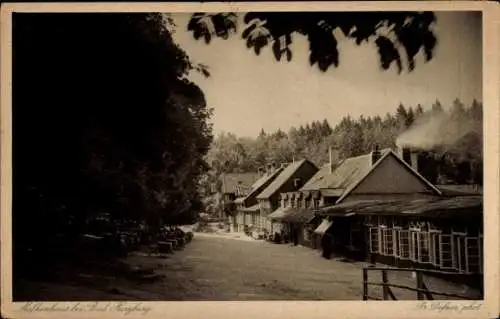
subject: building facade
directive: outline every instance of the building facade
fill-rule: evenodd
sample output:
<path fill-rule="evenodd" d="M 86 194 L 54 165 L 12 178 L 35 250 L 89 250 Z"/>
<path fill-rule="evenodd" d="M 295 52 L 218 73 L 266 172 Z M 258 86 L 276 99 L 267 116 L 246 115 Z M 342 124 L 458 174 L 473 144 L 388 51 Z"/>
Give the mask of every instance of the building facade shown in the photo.
<path fill-rule="evenodd" d="M 300 161 L 294 162 L 288 165 L 268 187 L 260 194 L 256 197 L 259 203 L 260 211 L 259 225 L 261 229 L 265 229 L 268 233 L 273 233 L 277 231 L 271 220 L 267 217 L 284 205 L 283 204 L 282 193 L 297 192 L 319 169 L 314 164 L 305 159 Z"/>
<path fill-rule="evenodd" d="M 385 151 L 378 154 L 370 154 L 356 159 L 360 163 L 366 158 L 367 168 L 358 167 L 357 171 L 365 171 L 348 182 L 339 183 L 339 180 L 345 180 L 347 175 L 334 173 L 337 177 L 333 184 L 343 184 L 348 187 L 342 189 L 334 188 L 340 195 L 334 204 L 320 208 L 320 214 L 330 222 L 330 231 L 333 235 L 336 253 L 359 259 L 405 267 L 432 268 L 454 271 L 465 274 L 481 274 L 483 253 L 482 195 L 455 192 L 452 194 L 440 189 L 419 174 L 417 164 L 406 162 L 416 158 L 408 156 L 406 161 L 398 154 L 392 151 Z"/>

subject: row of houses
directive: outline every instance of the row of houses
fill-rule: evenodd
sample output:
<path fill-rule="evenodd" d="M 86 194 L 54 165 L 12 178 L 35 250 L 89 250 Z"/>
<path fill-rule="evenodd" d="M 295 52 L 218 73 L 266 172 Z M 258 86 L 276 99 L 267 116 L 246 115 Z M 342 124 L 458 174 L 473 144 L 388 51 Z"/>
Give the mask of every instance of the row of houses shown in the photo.
<path fill-rule="evenodd" d="M 397 150 L 375 148 L 371 153 L 360 156 L 340 159 L 336 150 L 330 149 L 330 162 L 319 168 L 306 159 L 276 166 L 270 165 L 264 171 L 254 175 L 253 179 L 246 176 L 246 186 L 241 180 L 230 187 L 244 186 L 245 191 L 236 192 L 230 188 L 224 188 L 223 205 L 232 231 L 241 231 L 247 228 L 272 234 L 287 234 L 293 243 L 320 249 L 321 238 L 327 233 L 334 238 L 334 251 L 350 258 L 407 267 L 432 268 L 468 274 L 483 274 L 483 199 L 481 191 L 459 185 L 435 185 L 420 174 L 418 152 L 405 148 Z"/>

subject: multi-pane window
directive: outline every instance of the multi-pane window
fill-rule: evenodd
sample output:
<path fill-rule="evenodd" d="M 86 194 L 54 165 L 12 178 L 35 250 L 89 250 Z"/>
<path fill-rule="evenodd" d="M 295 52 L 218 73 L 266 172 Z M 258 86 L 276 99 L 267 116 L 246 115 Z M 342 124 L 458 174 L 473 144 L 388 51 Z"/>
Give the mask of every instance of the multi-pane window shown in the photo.
<path fill-rule="evenodd" d="M 445 269 L 449 269 L 453 268 L 453 248 L 452 236 L 450 235 L 445 235 L 441 234 L 439 238 L 439 254 L 440 268 Z"/>
<path fill-rule="evenodd" d="M 423 263 L 429 263 L 430 261 L 430 247 L 429 232 L 418 232 L 418 262 Z"/>
<path fill-rule="evenodd" d="M 465 251 L 466 255 L 466 273 L 482 273 L 481 264 L 482 264 L 481 247 L 482 246 L 481 242 L 482 238 L 480 237 L 466 237 L 465 242 L 467 250 Z"/>
<path fill-rule="evenodd" d="M 380 229 L 382 236 L 382 237 L 380 241 L 381 254 L 386 255 L 393 255 L 393 233 L 392 229 L 388 228 L 384 228 Z"/>
<path fill-rule="evenodd" d="M 441 263 L 440 260 L 440 239 L 441 233 L 438 231 L 434 231 L 430 232 L 430 246 L 430 263 L 431 263 L 435 266 L 439 267 Z"/>
<path fill-rule="evenodd" d="M 400 230 L 399 233 L 399 257 L 402 259 L 409 259 L 410 257 L 410 232 L 407 230 Z"/>
<path fill-rule="evenodd" d="M 364 225 L 368 227 L 369 241 L 369 249 L 371 253 L 393 256 L 402 259 L 409 259 L 416 263 L 428 263 L 442 269 L 453 269 L 462 273 L 483 273 L 483 238 L 480 231 L 472 234 L 467 234 L 466 230 L 458 232 L 455 227 L 450 235 L 441 233 L 450 231 L 425 222 L 414 223 L 408 228 L 395 221 L 390 223 L 390 225 L 397 225 L 392 228 L 389 226 L 389 222 L 377 216 L 375 219 L 366 218 Z M 380 224 L 385 223 L 387 226 Z"/>

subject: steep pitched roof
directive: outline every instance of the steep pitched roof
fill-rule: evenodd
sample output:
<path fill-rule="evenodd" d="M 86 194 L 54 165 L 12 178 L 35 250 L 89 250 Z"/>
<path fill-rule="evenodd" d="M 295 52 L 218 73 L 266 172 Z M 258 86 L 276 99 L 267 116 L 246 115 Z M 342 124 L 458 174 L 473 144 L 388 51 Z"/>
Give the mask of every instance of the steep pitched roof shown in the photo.
<path fill-rule="evenodd" d="M 280 187 L 290 179 L 303 164 L 309 163 L 310 165 L 314 165 L 309 161 L 305 159 L 299 161 L 291 163 L 278 175 L 274 181 L 257 196 L 257 199 L 266 199 L 270 197 L 279 191 Z"/>
<path fill-rule="evenodd" d="M 221 174 L 220 179 L 222 183 L 222 187 L 221 189 L 222 193 L 235 193 L 238 188 L 245 190 L 245 189 L 249 190 L 254 182 L 259 178 L 257 173 L 248 172 L 246 173 L 225 173 Z"/>
<path fill-rule="evenodd" d="M 442 193 L 436 186 L 431 183 L 401 158 L 393 151 L 389 150 L 388 152 L 384 153 L 378 161 L 363 175 L 358 175 L 359 179 L 357 181 L 353 181 L 349 187 L 345 189 L 343 195 L 338 199 L 336 203 L 340 203 L 342 201 L 359 185 L 384 161 L 387 157 L 392 156 L 409 171 L 436 193 L 439 195 L 442 195 Z"/>
<path fill-rule="evenodd" d="M 270 184 L 283 170 L 282 166 L 273 172 L 269 174 L 267 174 L 267 173 L 262 176 L 256 181 L 251 186 L 250 190 L 246 193 L 246 196 L 238 198 L 233 202 L 240 204 L 245 203 L 246 200 L 251 197 L 256 195 L 263 190 L 263 188 Z"/>
<path fill-rule="evenodd" d="M 318 190 L 325 189 L 336 190 L 342 194 L 347 189 L 358 181 L 372 169 L 370 153 L 360 156 L 348 158 L 341 161 L 334 167 L 332 172 L 330 172 L 330 164 L 324 165 L 300 190 Z M 386 154 L 391 150 L 388 149 L 381 150 L 382 156 Z"/>
<path fill-rule="evenodd" d="M 258 179 L 251 187 L 251 191 L 250 191 L 249 195 L 253 195 L 253 193 L 257 191 L 269 181 L 272 179 L 276 178 L 283 170 L 282 166 L 270 174 L 265 174 Z"/>
<path fill-rule="evenodd" d="M 333 194 L 339 196 L 337 203 L 341 202 L 345 198 L 374 170 L 389 156 L 393 156 L 408 170 L 438 194 L 442 192 L 423 177 L 404 161 L 395 153 L 390 149 L 385 149 L 381 151 L 382 155 L 378 161 L 373 166 L 371 163 L 371 155 L 367 154 L 355 157 L 348 158 L 343 160 L 334 167 L 331 173 L 329 164 L 324 166 L 302 187 L 301 191 L 312 190 L 329 190 L 324 194 Z"/>

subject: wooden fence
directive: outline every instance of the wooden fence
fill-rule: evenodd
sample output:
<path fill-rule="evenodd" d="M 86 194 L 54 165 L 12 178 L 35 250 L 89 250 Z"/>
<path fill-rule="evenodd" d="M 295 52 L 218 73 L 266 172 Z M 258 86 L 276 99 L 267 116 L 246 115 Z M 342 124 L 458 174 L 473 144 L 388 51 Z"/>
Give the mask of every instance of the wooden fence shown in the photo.
<path fill-rule="evenodd" d="M 363 268 L 363 300 L 397 300 L 391 288 L 396 288 L 408 290 L 416 292 L 416 300 L 434 300 L 434 296 L 442 296 L 467 300 L 472 300 L 472 298 L 462 295 L 441 292 L 433 291 L 427 288 L 423 279 L 423 274 L 438 275 L 461 275 L 457 273 L 435 270 L 406 268 L 378 267 L 370 266 Z M 409 272 L 414 272 L 416 275 L 416 286 L 412 287 L 390 283 L 388 279 L 388 271 Z M 368 290 L 368 286 L 381 286 L 383 295 L 382 299 L 374 297 L 369 295 Z M 369 282 L 368 277 L 369 271 L 374 272 L 381 272 L 382 278 L 382 282 Z"/>

